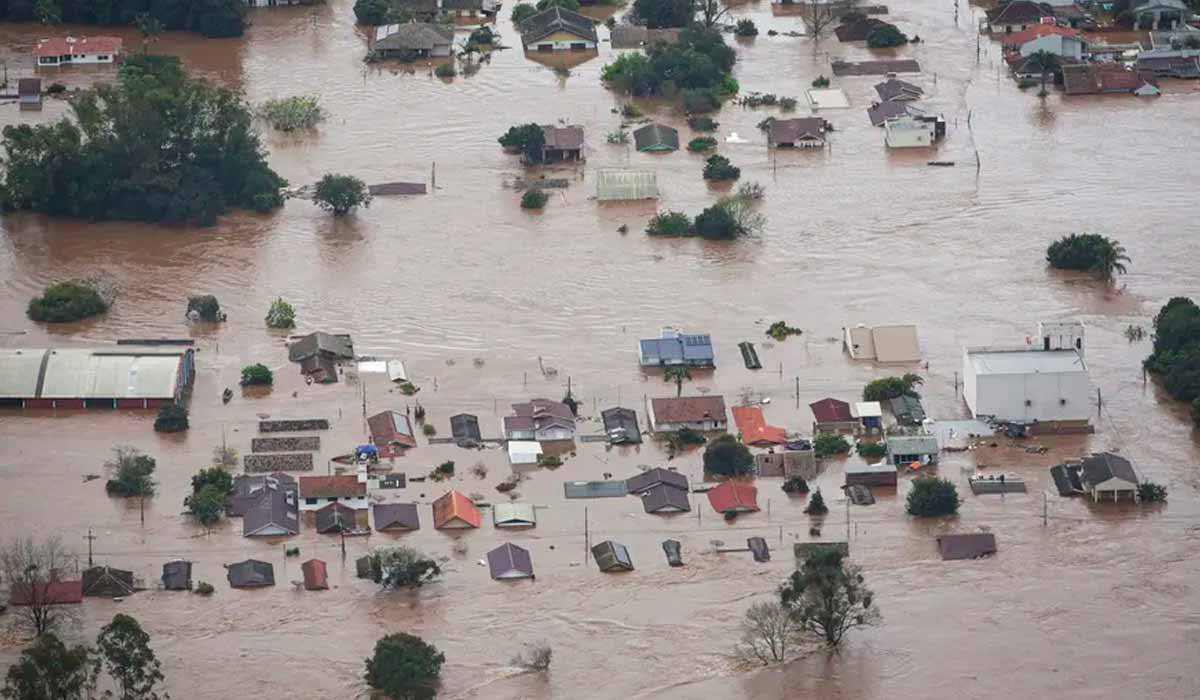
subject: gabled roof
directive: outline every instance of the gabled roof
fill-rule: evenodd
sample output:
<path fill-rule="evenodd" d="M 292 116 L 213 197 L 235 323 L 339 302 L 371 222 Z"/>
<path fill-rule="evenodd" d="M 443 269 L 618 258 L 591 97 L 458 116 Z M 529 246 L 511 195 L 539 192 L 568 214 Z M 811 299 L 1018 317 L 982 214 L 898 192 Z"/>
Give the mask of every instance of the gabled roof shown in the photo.
<path fill-rule="evenodd" d="M 625 482 L 627 492 L 631 494 L 639 494 L 656 486 L 662 484 L 687 492 L 688 488 L 688 479 L 683 473 L 662 468 L 654 468 L 629 478 Z"/>
<path fill-rule="evenodd" d="M 357 476 L 351 475 L 339 475 L 335 476 L 302 476 L 298 478 L 300 498 L 326 498 L 335 497 L 340 498 L 361 497 L 366 495 L 366 484 L 358 480 Z"/>
<path fill-rule="evenodd" d="M 605 432 L 612 442 L 623 443 L 642 443 L 636 412 L 632 409 L 616 407 L 600 411 Z"/>
<path fill-rule="evenodd" d="M 318 356 L 335 359 L 352 359 L 354 355 L 350 335 L 336 335 L 318 331 L 299 338 L 289 345 L 289 360 L 293 362 L 301 362 L 308 358 Z"/>
<path fill-rule="evenodd" d="M 391 530 L 420 530 L 419 514 L 415 503 L 378 503 L 372 505 L 372 511 L 375 529 L 380 531 Z"/>
<path fill-rule="evenodd" d="M 1079 39 L 1082 35 L 1079 30 L 1071 28 L 1048 24 L 1036 24 L 1026 30 L 1002 36 L 1002 45 L 1016 47 L 1044 36 L 1055 35 Z"/>
<path fill-rule="evenodd" d="M 839 42 L 862 41 L 867 40 L 870 34 L 880 27 L 889 26 L 889 23 L 875 18 L 866 18 L 853 22 L 841 24 L 833 30 Z"/>
<path fill-rule="evenodd" d="M 317 510 L 315 518 L 317 532 L 321 534 L 348 532 L 357 529 L 357 510 L 338 502 L 333 502 Z"/>
<path fill-rule="evenodd" d="M 1139 480 L 1130 462 L 1122 457 L 1106 452 L 1101 452 L 1081 460 L 1080 467 L 1081 478 L 1084 484 L 1095 486 L 1114 478 L 1127 482 L 1133 485 L 1137 485 Z"/>
<path fill-rule="evenodd" d="M 431 51 L 437 46 L 449 46 L 453 41 L 453 28 L 435 24 L 415 22 L 387 25 L 376 28 L 373 50 L 410 51 Z"/>
<path fill-rule="evenodd" d="M 732 410 L 734 420 L 741 435 L 742 443 L 749 445 L 774 444 L 784 444 L 787 440 L 785 429 L 767 424 L 762 409 L 758 407 L 744 406 L 734 406 Z"/>
<path fill-rule="evenodd" d="M 640 151 L 673 151 L 679 149 L 679 137 L 678 130 L 666 125 L 656 123 L 652 123 L 635 130 L 633 134 L 636 148 Z"/>
<path fill-rule="evenodd" d="M 480 430 L 478 417 L 471 414 L 457 414 L 450 417 L 452 436 L 457 440 L 465 440 L 463 439 L 478 441 L 482 439 Z"/>
<path fill-rule="evenodd" d="M 481 527 L 481 514 L 479 510 L 468 497 L 456 491 L 451 491 L 434 501 L 433 506 L 434 528 L 459 527 L 465 526 L 473 528 Z"/>
<path fill-rule="evenodd" d="M 727 421 L 725 402 L 722 396 L 654 398 L 651 403 L 656 423 L 677 423 L 698 422 L 710 420 Z"/>
<path fill-rule="evenodd" d="M 373 445 L 388 445 L 394 443 L 409 447 L 415 447 L 417 443 L 410 419 L 407 415 L 393 410 L 387 410 L 369 417 L 367 421 Z"/>
<path fill-rule="evenodd" d="M 1045 17 L 1055 17 L 1055 12 L 1051 6 L 1043 3 L 1032 2 L 1028 0 L 1014 0 L 986 12 L 989 24 L 1035 24 Z"/>
<path fill-rule="evenodd" d="M 284 490 L 297 491 L 296 479 L 282 471 L 268 474 L 246 474 L 237 476 L 233 478 L 234 490 L 227 500 L 227 507 L 228 515 L 232 517 L 242 517 L 258 502 L 264 492 L 270 488 L 279 488 Z"/>
<path fill-rule="evenodd" d="M 531 430 L 538 431 L 554 427 L 558 427 L 575 431 L 575 416 L 565 403 L 540 398 L 524 403 L 512 404 L 514 416 L 505 417 L 504 422 L 506 432 L 517 430 L 527 431 Z"/>
<path fill-rule="evenodd" d="M 329 587 L 327 573 L 327 567 L 324 561 L 316 559 L 312 559 L 303 563 L 301 567 L 304 580 L 304 588 L 307 590 L 327 590 Z"/>
<path fill-rule="evenodd" d="M 627 548 L 622 544 L 607 540 L 592 547 L 592 555 L 600 570 L 605 572 L 618 571 L 632 571 L 634 567 Z"/>
<path fill-rule="evenodd" d="M 168 590 L 190 590 L 192 586 L 191 576 L 192 564 L 190 561 L 182 560 L 174 560 L 163 564 L 161 580 L 164 588 Z"/>
<path fill-rule="evenodd" d="M 938 454 L 940 450 L 936 436 L 932 435 L 904 436 L 889 436 L 886 440 L 886 447 L 889 455 L 895 455 Z"/>
<path fill-rule="evenodd" d="M 926 418 L 926 414 L 918 398 L 906 395 L 903 395 L 889 400 L 891 411 L 898 419 L 903 418 L 912 423 L 920 423 Z"/>
<path fill-rule="evenodd" d="M 65 55 L 77 55 L 118 54 L 122 49 L 123 41 L 120 37 L 106 36 L 94 36 L 90 37 L 57 37 L 40 40 L 35 50 L 35 55 L 39 57 L 53 57 Z"/>
<path fill-rule="evenodd" d="M 15 606 L 26 606 L 34 603 L 54 605 L 59 604 L 78 604 L 82 602 L 83 596 L 82 581 L 77 579 L 69 581 L 51 581 L 47 583 L 38 582 L 33 585 L 32 590 L 23 582 L 15 582 L 11 584 L 9 595 L 9 604 Z"/>
<path fill-rule="evenodd" d="M 486 553 L 491 577 L 497 580 L 528 578 L 535 578 L 530 555 L 528 550 L 510 543 L 506 543 Z"/>
<path fill-rule="evenodd" d="M 492 506 L 494 524 L 498 527 L 518 527 L 525 526 L 532 527 L 536 525 L 536 512 L 533 504 L 523 503 L 497 503 Z"/>
<path fill-rule="evenodd" d="M 972 559 L 996 553 L 996 541 L 993 533 L 966 533 L 937 536 L 937 543 L 942 560 L 951 560 Z"/>
<path fill-rule="evenodd" d="M 567 126 L 541 125 L 545 141 L 544 150 L 564 150 L 568 151 L 579 150 L 584 146 L 584 132 L 582 126 L 574 125 Z"/>
<path fill-rule="evenodd" d="M 524 44 L 532 43 L 560 31 L 570 33 L 592 42 L 598 42 L 598 38 L 594 24 L 591 19 L 581 14 L 555 6 L 530 17 L 520 24 L 519 28 Z"/>
<path fill-rule="evenodd" d="M 817 140 L 824 141 L 824 133 L 828 124 L 824 119 L 817 117 L 803 117 L 805 118 L 781 119 L 773 119 L 770 123 L 768 130 L 769 139 L 771 143 L 792 143 L 805 140 Z"/>
<path fill-rule="evenodd" d="M 706 492 L 713 508 L 719 513 L 725 513 L 731 510 L 738 512 L 759 511 L 756 500 L 757 489 L 753 485 L 733 480 L 729 480 Z"/>
<path fill-rule="evenodd" d="M 104 566 L 97 566 L 85 570 L 82 574 L 82 588 L 84 596 L 117 598 L 129 595 L 134 592 L 134 582 L 132 572 Z"/>
<path fill-rule="evenodd" d="M 260 536 L 294 535 L 299 533 L 298 500 L 293 486 L 268 485 L 243 513 L 243 535 L 247 537 Z"/>
<path fill-rule="evenodd" d="M 642 493 L 642 501 L 646 513 L 671 512 L 690 512 L 690 504 L 686 490 L 662 483 L 658 483 Z"/>
<path fill-rule="evenodd" d="M 275 585 L 273 565 L 267 562 L 252 559 L 248 559 L 242 562 L 235 563 L 227 566 L 227 578 L 231 586 L 235 588 L 247 588 L 271 586 Z"/>
<path fill-rule="evenodd" d="M 882 416 L 882 407 L 880 403 L 876 401 L 867 401 L 865 402 L 856 402 L 853 406 L 852 411 L 852 415 L 857 418 L 869 418 Z"/>
<path fill-rule="evenodd" d="M 824 398 L 809 405 L 817 423 L 853 422 L 854 420 L 848 403 L 832 398 Z"/>
<path fill-rule="evenodd" d="M 41 92 L 41 78 L 18 78 L 18 95 L 22 97 L 31 96 L 38 96 Z"/>
<path fill-rule="evenodd" d="M 883 101 L 906 101 L 920 99 L 923 95 L 923 89 L 916 85 L 896 78 L 892 78 L 874 86 L 875 90 Z"/>
<path fill-rule="evenodd" d="M 909 106 L 902 101 L 885 101 L 868 108 L 867 113 L 872 125 L 878 127 L 882 126 L 887 120 L 902 116 L 909 116 Z"/>

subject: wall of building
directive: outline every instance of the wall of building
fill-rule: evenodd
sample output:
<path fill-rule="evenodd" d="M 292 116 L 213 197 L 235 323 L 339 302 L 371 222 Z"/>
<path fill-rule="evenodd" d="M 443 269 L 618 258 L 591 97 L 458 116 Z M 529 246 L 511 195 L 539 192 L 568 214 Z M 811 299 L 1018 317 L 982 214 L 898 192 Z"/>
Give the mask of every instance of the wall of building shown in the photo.
<path fill-rule="evenodd" d="M 1091 412 L 1089 399 L 1090 385 L 1087 373 L 1081 371 L 1065 373 L 1042 373 L 986 375 L 975 377 L 973 389 L 974 403 L 967 399 L 974 416 L 991 416 L 1003 420 L 1072 421 L 1089 419 Z M 969 396 L 966 392 L 966 382 L 964 382 L 964 396 Z"/>
<path fill-rule="evenodd" d="M 537 440 L 544 441 L 573 440 L 574 436 L 574 431 L 566 428 L 550 428 L 538 432 L 537 436 Z"/>
<path fill-rule="evenodd" d="M 299 498 L 299 510 L 307 512 L 315 511 L 332 503 L 337 502 L 357 510 L 364 510 L 368 508 L 368 500 L 365 495 L 356 497 L 326 498 L 327 497 L 316 498 L 316 503 L 310 503 L 307 501 L 315 499 L 303 498 Z"/>
<path fill-rule="evenodd" d="M 38 62 L 39 66 L 69 65 L 88 64 L 102 64 L 113 63 L 115 59 L 115 55 L 111 54 L 78 54 L 72 56 L 67 60 L 56 62 L 46 63 L 44 58 L 39 58 Z"/>
<path fill-rule="evenodd" d="M 654 423 L 654 430 L 657 432 L 676 432 L 685 427 L 699 431 L 706 431 L 725 430 L 727 427 L 727 421 L 721 420 L 708 420 L 701 421 L 674 423 Z"/>
<path fill-rule="evenodd" d="M 552 47 L 553 50 L 572 50 L 577 44 L 582 44 L 584 49 L 589 50 L 596 49 L 596 43 L 590 40 L 565 32 L 560 31 L 538 40 L 530 45 L 530 50 L 546 50 L 546 47 Z"/>

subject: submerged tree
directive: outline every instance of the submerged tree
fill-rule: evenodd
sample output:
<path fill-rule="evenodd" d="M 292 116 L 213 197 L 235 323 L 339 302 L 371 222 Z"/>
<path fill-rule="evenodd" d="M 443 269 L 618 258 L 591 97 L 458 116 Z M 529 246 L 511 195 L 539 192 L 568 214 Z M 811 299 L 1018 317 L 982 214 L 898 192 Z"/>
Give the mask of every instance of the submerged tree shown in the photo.
<path fill-rule="evenodd" d="M 365 680 L 370 688 L 396 700 L 428 700 L 436 697 L 441 668 L 446 657 L 434 647 L 416 636 L 403 633 L 395 633 L 381 638 L 376 644 L 373 656 L 366 660 Z"/>
<path fill-rule="evenodd" d="M 669 366 L 665 368 L 663 376 L 665 382 L 671 382 L 675 383 L 677 391 L 677 397 L 680 397 L 682 392 L 682 384 L 685 380 L 690 382 L 692 378 L 689 368 L 685 366 L 680 365 L 678 366 Z"/>
<path fill-rule="evenodd" d="M 154 431 L 159 432 L 181 432 L 189 429 L 189 415 L 186 407 L 174 402 L 170 402 L 161 406 L 154 424 Z"/>
<path fill-rule="evenodd" d="M 21 605 L 14 605 L 10 612 L 24 631 L 40 636 L 75 618 L 75 609 L 62 603 L 68 602 L 66 594 L 57 584 L 57 577 L 75 563 L 73 554 L 68 551 L 57 536 L 52 536 L 38 542 L 31 537 L 12 539 L 0 552 L 0 577 L 10 590 L 10 600 L 19 601 Z"/>
<path fill-rule="evenodd" d="M 523 125 L 513 126 L 502 136 L 498 139 L 500 144 L 506 148 L 515 150 L 520 152 L 527 163 L 536 164 L 542 162 L 544 157 L 545 135 L 541 126 L 535 123 L 529 123 Z"/>
<path fill-rule="evenodd" d="M 361 180 L 353 176 L 336 174 L 326 174 L 317 182 L 313 196 L 313 202 L 322 208 L 331 211 L 338 216 L 345 215 L 358 206 L 369 207 L 372 198 L 366 184 Z"/>
<path fill-rule="evenodd" d="M 939 517 L 956 513 L 960 504 L 955 484 L 945 479 L 927 477 L 915 479 L 912 483 L 906 499 L 906 510 L 908 514 L 919 517 Z"/>
<path fill-rule="evenodd" d="M 863 401 L 872 402 L 878 402 L 904 396 L 919 398 L 920 396 L 915 387 L 923 384 L 923 378 L 914 373 L 907 373 L 899 377 L 892 376 L 871 381 L 864 388 L 862 393 Z"/>
<path fill-rule="evenodd" d="M 96 664 L 91 650 L 83 644 L 68 648 L 54 633 L 48 632 L 36 637 L 31 646 L 23 650 L 21 656 L 8 670 L 0 696 L 8 700 L 84 700 L 93 696 L 96 678 Z"/>
<path fill-rule="evenodd" d="M 98 650 L 107 672 L 119 689 L 118 700 L 157 700 L 167 697 L 154 690 L 164 677 L 160 669 L 161 665 L 149 645 L 150 637 L 133 617 L 123 614 L 117 614 L 110 623 L 102 628 L 97 641 Z"/>
<path fill-rule="evenodd" d="M 386 589 L 409 588 L 419 587 L 437 578 L 442 573 L 439 565 L 416 550 L 405 546 L 396 546 L 376 551 L 370 557 L 373 580 Z M 452 471 L 454 463 L 450 463 Z"/>
<path fill-rule="evenodd" d="M 1047 95 L 1046 87 L 1047 75 L 1054 75 L 1061 70 L 1061 63 L 1058 55 L 1046 50 L 1039 50 L 1030 54 L 1026 60 L 1025 67 L 1026 71 L 1034 69 L 1038 70 L 1040 74 L 1040 87 L 1039 96 L 1044 97 Z"/>
<path fill-rule="evenodd" d="M 289 329 L 295 327 L 295 312 L 293 306 L 278 297 L 271 305 L 265 320 L 267 327 L 275 329 Z"/>
<path fill-rule="evenodd" d="M 109 304 L 102 296 L 94 283 L 86 281 L 64 281 L 47 286 L 41 296 L 33 298 L 29 303 L 27 310 L 28 317 L 34 321 L 53 323 L 72 322 L 103 313 L 108 310 Z"/>
<path fill-rule="evenodd" d="M 752 473 L 754 465 L 753 456 L 745 445 L 733 435 L 726 433 L 712 440 L 705 449 L 703 456 L 704 473 L 730 477 L 743 476 Z"/>
<path fill-rule="evenodd" d="M 803 630 L 822 640 L 827 646 L 834 647 L 840 645 L 846 632 L 857 627 L 876 625 L 882 617 L 873 605 L 873 594 L 866 586 L 859 567 L 844 563 L 842 552 L 835 547 L 817 547 L 811 552 L 798 571 L 794 572 L 780 590 L 780 603 L 791 611 L 796 621 Z"/>
<path fill-rule="evenodd" d="M 105 467 L 114 472 L 114 476 L 106 482 L 106 491 L 109 495 L 127 498 L 135 497 L 139 498 L 139 506 L 141 521 L 144 525 L 144 499 L 154 495 L 157 483 L 152 477 L 157 465 L 154 459 L 129 446 L 118 446 L 113 448 L 114 457 L 105 463 Z"/>
<path fill-rule="evenodd" d="M 742 633 L 740 651 L 743 656 L 759 661 L 764 665 L 786 661 L 790 648 L 799 643 L 803 628 L 798 618 L 791 609 L 777 602 L 762 602 L 753 604 L 747 611 L 741 625 Z"/>
<path fill-rule="evenodd" d="M 1101 279 L 1110 280 L 1117 275 L 1126 273 L 1126 264 L 1131 261 L 1118 241 L 1096 234 L 1083 233 L 1064 236 L 1047 247 L 1046 259 L 1052 268 L 1060 269 L 1091 272 Z"/>

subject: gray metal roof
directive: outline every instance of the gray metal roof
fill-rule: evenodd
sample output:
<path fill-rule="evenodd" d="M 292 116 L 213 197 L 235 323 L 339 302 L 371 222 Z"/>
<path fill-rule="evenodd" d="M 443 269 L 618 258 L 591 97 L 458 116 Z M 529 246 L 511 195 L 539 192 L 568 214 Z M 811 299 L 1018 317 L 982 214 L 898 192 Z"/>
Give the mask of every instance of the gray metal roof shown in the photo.
<path fill-rule="evenodd" d="M 632 201 L 659 198 L 656 175 L 653 171 L 637 170 L 602 169 L 597 172 L 596 179 L 597 200 L 602 201 Z"/>
<path fill-rule="evenodd" d="M 139 347 L 122 346 L 100 349 L 0 350 L 0 398 L 87 398 L 110 399 L 132 398 L 169 399 L 175 396 L 182 359 L 190 350 L 174 347 Z"/>
<path fill-rule="evenodd" d="M 560 30 L 577 35 L 581 38 L 594 42 L 598 42 L 598 38 L 593 20 L 581 14 L 556 6 L 530 17 L 520 24 L 518 29 L 525 44 L 535 42 Z"/>
<path fill-rule="evenodd" d="M 608 540 L 593 546 L 591 552 L 598 566 L 601 571 L 632 571 L 634 567 L 628 551 L 624 545 Z"/>
<path fill-rule="evenodd" d="M 636 148 L 640 151 L 652 151 L 679 150 L 679 137 L 678 130 L 666 125 L 656 123 L 652 123 L 638 129 L 633 132 Z"/>
<path fill-rule="evenodd" d="M 531 526 L 536 525 L 536 512 L 533 504 L 523 503 L 497 503 L 492 507 L 494 523 L 496 527 Z"/>
<path fill-rule="evenodd" d="M 609 435 L 610 441 L 616 443 L 642 443 L 636 412 L 632 409 L 616 407 L 603 410 L 601 414 L 605 432 Z"/>
<path fill-rule="evenodd" d="M 642 497 L 643 506 L 646 513 L 673 512 L 687 512 L 691 511 L 687 491 L 666 484 L 660 483 L 643 492 Z"/>
<path fill-rule="evenodd" d="M 471 439 L 477 441 L 482 439 L 479 426 L 479 421 L 477 416 L 470 414 L 459 414 L 451 416 L 450 420 L 453 437 L 457 439 Z"/>
<path fill-rule="evenodd" d="M 1132 485 L 1138 484 L 1139 480 L 1129 460 L 1108 452 L 1101 452 L 1093 455 L 1082 460 L 1080 465 L 1081 477 L 1083 482 L 1094 486 L 1114 478 L 1128 482 Z"/>
<path fill-rule="evenodd" d="M 393 529 L 400 530 L 420 530 L 419 514 L 415 503 L 388 503 L 386 504 L 372 504 L 372 512 L 375 530 L 382 530 Z"/>
<path fill-rule="evenodd" d="M 929 454 L 936 455 L 940 451 L 936 437 L 931 435 L 923 435 L 921 436 L 892 436 L 887 438 L 886 443 L 887 452 L 888 456 L 899 455 L 925 455 Z"/>
<path fill-rule="evenodd" d="M 46 354 L 46 349 L 0 349 L 0 398 L 34 398 L 38 396 L 38 388 L 43 360 Z"/>
<path fill-rule="evenodd" d="M 687 493 L 688 489 L 688 480 L 686 476 L 678 472 L 660 468 L 654 468 L 629 478 L 625 482 L 627 492 L 634 494 L 644 492 L 660 484 L 664 484 Z"/>
<path fill-rule="evenodd" d="M 315 522 L 317 532 L 322 534 L 343 532 L 357 529 L 357 510 L 339 502 L 333 502 L 321 508 L 316 511 Z"/>
<path fill-rule="evenodd" d="M 319 356 L 335 359 L 353 359 L 352 343 L 349 335 L 336 335 L 318 331 L 302 337 L 289 345 L 289 361 L 300 362 L 310 357 Z"/>
<path fill-rule="evenodd" d="M 530 554 L 528 550 L 510 543 L 506 543 L 487 553 L 487 559 L 491 577 L 498 580 L 503 579 L 534 578 L 534 574 Z"/>
<path fill-rule="evenodd" d="M 590 498 L 621 497 L 627 494 L 626 483 L 622 481 L 575 481 L 564 483 L 564 494 L 566 498 Z"/>
<path fill-rule="evenodd" d="M 174 560 L 163 564 L 161 580 L 165 589 L 170 590 L 186 590 L 191 589 L 192 585 L 191 578 L 192 562 L 184 560 Z"/>
<path fill-rule="evenodd" d="M 299 534 L 299 527 L 297 492 L 294 485 L 289 487 L 268 481 L 261 495 L 245 512 L 243 519 L 243 535 L 247 537 L 254 536 L 278 536 Z"/>
<path fill-rule="evenodd" d="M 938 536 L 936 541 L 943 560 L 956 560 L 982 557 L 996 552 L 996 541 L 993 533 L 965 533 Z"/>
<path fill-rule="evenodd" d="M 449 46 L 453 41 L 453 28 L 429 23 L 411 22 L 404 24 L 396 24 L 381 26 L 376 29 L 375 39 L 372 49 L 376 51 L 384 50 L 395 51 L 432 51 L 435 46 Z"/>
<path fill-rule="evenodd" d="M 227 566 L 227 578 L 231 586 L 235 588 L 247 588 L 269 586 L 274 586 L 275 582 L 272 564 L 258 560 L 249 559 L 233 564 Z"/>

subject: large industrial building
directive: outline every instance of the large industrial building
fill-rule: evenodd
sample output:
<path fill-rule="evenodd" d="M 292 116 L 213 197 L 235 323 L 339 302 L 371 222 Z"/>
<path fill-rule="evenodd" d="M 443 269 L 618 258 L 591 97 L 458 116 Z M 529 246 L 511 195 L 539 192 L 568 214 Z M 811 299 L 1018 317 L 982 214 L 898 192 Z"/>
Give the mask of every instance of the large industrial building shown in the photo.
<path fill-rule="evenodd" d="M 194 352 L 190 347 L 115 345 L 101 348 L 0 349 L 0 406 L 25 408 L 74 409 L 92 408 L 115 409 L 157 408 L 164 404 L 182 400 L 195 377 Z"/>

